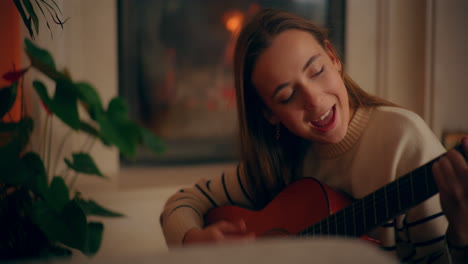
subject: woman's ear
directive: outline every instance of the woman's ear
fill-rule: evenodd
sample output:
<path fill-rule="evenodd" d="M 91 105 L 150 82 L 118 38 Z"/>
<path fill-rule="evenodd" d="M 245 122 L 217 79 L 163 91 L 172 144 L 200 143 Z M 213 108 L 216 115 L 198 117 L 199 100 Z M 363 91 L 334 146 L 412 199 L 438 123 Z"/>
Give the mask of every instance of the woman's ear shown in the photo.
<path fill-rule="evenodd" d="M 325 48 L 328 55 L 334 65 L 339 72 L 342 70 L 342 65 L 340 60 L 337 55 L 335 50 L 332 45 L 328 40 L 325 40 Z"/>
<path fill-rule="evenodd" d="M 275 125 L 279 123 L 279 118 L 271 112 L 271 110 L 264 108 L 262 112 L 263 112 L 264 117 L 271 125 Z"/>

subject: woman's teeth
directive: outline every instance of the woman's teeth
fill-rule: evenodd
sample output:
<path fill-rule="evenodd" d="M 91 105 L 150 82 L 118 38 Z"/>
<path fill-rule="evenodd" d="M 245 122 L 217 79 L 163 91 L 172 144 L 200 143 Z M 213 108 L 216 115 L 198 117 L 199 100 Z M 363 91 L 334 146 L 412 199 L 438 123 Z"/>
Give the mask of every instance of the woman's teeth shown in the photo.
<path fill-rule="evenodd" d="M 331 124 L 332 121 L 333 123 L 334 117 L 333 119 L 334 113 L 334 107 L 333 107 L 321 116 L 320 115 L 319 119 L 311 121 L 311 124 L 317 127 L 323 128 Z"/>
<path fill-rule="evenodd" d="M 314 120 L 314 122 L 318 122 L 324 120 L 326 118 L 327 118 L 331 111 L 331 109 L 329 110 L 317 120 Z"/>

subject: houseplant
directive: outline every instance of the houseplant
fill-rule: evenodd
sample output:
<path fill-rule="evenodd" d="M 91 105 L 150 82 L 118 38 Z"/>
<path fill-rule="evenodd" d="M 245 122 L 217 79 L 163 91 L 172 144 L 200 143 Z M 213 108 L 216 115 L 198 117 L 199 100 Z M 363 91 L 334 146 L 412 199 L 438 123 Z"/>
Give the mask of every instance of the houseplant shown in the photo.
<path fill-rule="evenodd" d="M 41 257 L 52 255 L 69 255 L 72 249 L 77 249 L 87 255 L 94 255 L 100 247 L 104 227 L 101 222 L 91 221 L 89 216 L 119 217 L 123 215 L 107 209 L 91 199 L 83 197 L 73 186 L 78 176 L 84 174 L 99 177 L 105 177 L 89 153 L 92 144 L 87 145 L 82 150 L 65 155 L 63 161 L 68 169 L 60 172 L 51 163 L 51 137 L 53 129 L 51 119 L 58 118 L 74 133 L 83 133 L 109 147 L 116 147 L 125 156 L 129 158 L 135 157 L 138 145 L 143 145 L 157 152 L 162 152 L 164 147 L 161 141 L 148 130 L 129 119 L 125 102 L 122 98 L 114 97 L 107 106 L 103 105 L 98 93 L 91 83 L 73 80 L 67 70 L 57 68 L 54 59 L 48 51 L 37 46 L 27 37 L 24 41 L 25 51 L 29 59 L 30 65 L 22 69 L 13 69 L 7 73 L 1 73 L 3 79 L 10 81 L 9 85 L 0 88 L 0 237 L 0 259 Z M 30 139 L 37 121 L 23 112 L 19 121 L 8 122 L 4 121 L 18 95 L 18 90 L 26 86 L 32 86 L 43 105 L 43 111 L 47 112 L 43 135 L 44 139 L 39 150 L 31 149 Z M 33 2 L 29 0 L 13 0 L 31 37 L 38 33 L 39 23 L 38 13 L 49 14 L 57 25 L 63 26 L 58 5 L 54 1 L 38 0 Z M 48 89 L 42 81 L 37 80 L 25 85 L 25 76 L 33 68 L 50 80 L 55 89 Z M 70 132 L 62 139 L 63 143 L 69 138 Z M 24 92 L 21 96 L 24 108 Z M 46 18 L 47 26 L 50 30 L 50 25 Z"/>

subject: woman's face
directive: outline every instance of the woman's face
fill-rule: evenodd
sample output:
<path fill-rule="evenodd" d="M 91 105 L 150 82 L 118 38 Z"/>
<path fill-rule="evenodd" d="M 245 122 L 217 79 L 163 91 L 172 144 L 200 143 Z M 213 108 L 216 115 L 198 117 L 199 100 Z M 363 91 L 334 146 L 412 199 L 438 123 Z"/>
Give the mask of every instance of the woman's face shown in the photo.
<path fill-rule="evenodd" d="M 281 123 L 294 134 L 303 138 L 322 143 L 336 143 L 343 139 L 346 133 L 350 117 L 350 112 L 347 92 L 340 74 L 341 64 L 336 56 L 328 47 L 324 49 L 309 32 L 297 30 L 286 30 L 275 37 L 270 47 L 265 50 L 259 57 L 254 68 L 252 78 L 253 83 L 267 107 L 263 113 L 268 121 L 273 125 Z"/>

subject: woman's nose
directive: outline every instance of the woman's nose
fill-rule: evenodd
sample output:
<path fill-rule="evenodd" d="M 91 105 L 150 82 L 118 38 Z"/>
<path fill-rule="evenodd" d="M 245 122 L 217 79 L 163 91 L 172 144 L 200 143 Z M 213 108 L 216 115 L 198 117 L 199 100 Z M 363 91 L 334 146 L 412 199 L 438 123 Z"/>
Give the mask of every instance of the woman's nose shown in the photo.
<path fill-rule="evenodd" d="M 303 99 L 304 107 L 306 110 L 310 110 L 320 105 L 321 100 L 322 102 L 322 97 L 320 94 L 319 89 L 312 87 L 308 86 L 304 86 L 303 93 Z"/>

